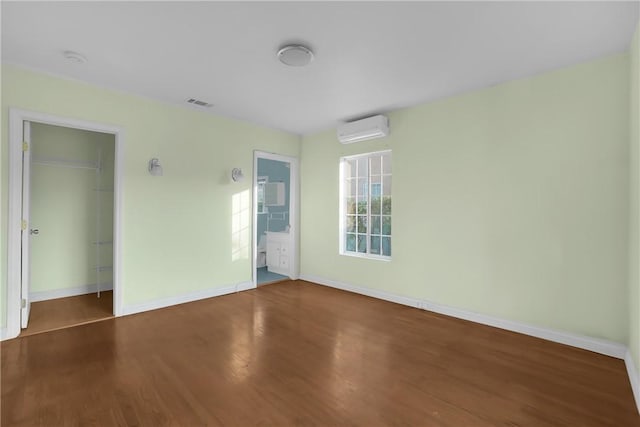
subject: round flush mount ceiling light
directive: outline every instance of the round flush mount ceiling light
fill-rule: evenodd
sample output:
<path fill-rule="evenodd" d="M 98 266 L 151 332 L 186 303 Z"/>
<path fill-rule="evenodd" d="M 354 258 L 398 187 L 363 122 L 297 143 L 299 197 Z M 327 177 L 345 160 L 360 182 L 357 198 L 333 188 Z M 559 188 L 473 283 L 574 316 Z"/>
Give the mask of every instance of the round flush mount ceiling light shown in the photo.
<path fill-rule="evenodd" d="M 73 51 L 67 50 L 63 52 L 64 59 L 65 58 L 66 59 L 70 62 L 78 64 L 86 63 L 87 62 L 87 58 L 83 55 Z"/>
<path fill-rule="evenodd" d="M 300 45 L 286 45 L 279 50 L 277 54 L 278 59 L 284 64 L 288 66 L 299 67 L 306 66 L 314 59 L 314 55 L 312 51 L 308 48 L 304 46 Z"/>

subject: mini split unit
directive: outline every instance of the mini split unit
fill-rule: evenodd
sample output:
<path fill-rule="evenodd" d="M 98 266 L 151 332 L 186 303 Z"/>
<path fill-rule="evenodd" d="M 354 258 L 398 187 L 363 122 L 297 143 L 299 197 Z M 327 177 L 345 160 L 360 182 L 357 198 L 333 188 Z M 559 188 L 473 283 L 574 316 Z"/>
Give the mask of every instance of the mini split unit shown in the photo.
<path fill-rule="evenodd" d="M 347 144 L 372 139 L 384 137 L 389 134 L 389 121 L 387 117 L 383 115 L 379 115 L 343 124 L 337 130 L 337 137 L 340 143 Z"/>

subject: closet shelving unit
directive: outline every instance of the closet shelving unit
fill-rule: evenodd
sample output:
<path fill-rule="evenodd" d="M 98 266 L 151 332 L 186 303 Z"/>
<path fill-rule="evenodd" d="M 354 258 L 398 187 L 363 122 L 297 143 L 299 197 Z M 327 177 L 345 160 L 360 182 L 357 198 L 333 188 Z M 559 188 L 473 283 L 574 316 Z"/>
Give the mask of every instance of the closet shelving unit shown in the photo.
<path fill-rule="evenodd" d="M 103 162 L 102 155 L 102 150 L 98 149 L 97 161 L 83 161 L 57 158 L 35 157 L 32 158 L 32 164 L 66 168 L 94 170 L 96 179 L 95 186 L 93 190 L 96 196 L 96 218 L 95 239 L 92 243 L 95 247 L 95 266 L 91 269 L 95 271 L 97 295 L 99 299 L 101 295 L 102 277 L 102 273 L 106 271 L 113 271 L 113 265 L 100 265 L 102 247 L 113 244 L 113 240 L 102 240 L 101 237 L 101 212 L 102 198 L 101 193 L 108 192 L 113 192 L 113 188 L 103 187 L 102 184 Z"/>

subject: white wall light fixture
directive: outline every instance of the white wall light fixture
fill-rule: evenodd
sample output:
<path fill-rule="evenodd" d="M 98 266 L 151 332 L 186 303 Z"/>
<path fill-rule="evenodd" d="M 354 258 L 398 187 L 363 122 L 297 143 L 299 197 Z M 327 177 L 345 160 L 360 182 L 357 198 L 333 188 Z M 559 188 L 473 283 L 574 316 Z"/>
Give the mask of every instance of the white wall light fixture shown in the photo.
<path fill-rule="evenodd" d="M 149 160 L 148 166 L 148 170 L 151 176 L 162 176 L 163 174 L 163 169 L 159 162 L 159 159 L 155 158 L 153 158 Z"/>
<path fill-rule="evenodd" d="M 244 176 L 244 175 L 241 168 L 233 168 L 232 171 L 231 176 L 233 181 L 235 182 L 239 182 L 243 180 Z"/>

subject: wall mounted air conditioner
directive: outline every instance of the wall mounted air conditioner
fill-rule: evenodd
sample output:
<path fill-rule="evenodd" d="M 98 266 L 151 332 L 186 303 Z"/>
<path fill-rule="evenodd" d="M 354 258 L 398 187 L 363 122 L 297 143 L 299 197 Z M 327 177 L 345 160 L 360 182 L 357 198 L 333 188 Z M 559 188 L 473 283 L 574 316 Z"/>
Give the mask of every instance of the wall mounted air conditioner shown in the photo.
<path fill-rule="evenodd" d="M 343 124 L 337 130 L 337 136 L 340 143 L 347 144 L 372 139 L 384 137 L 389 134 L 389 121 L 387 117 L 383 115 L 379 115 Z"/>

